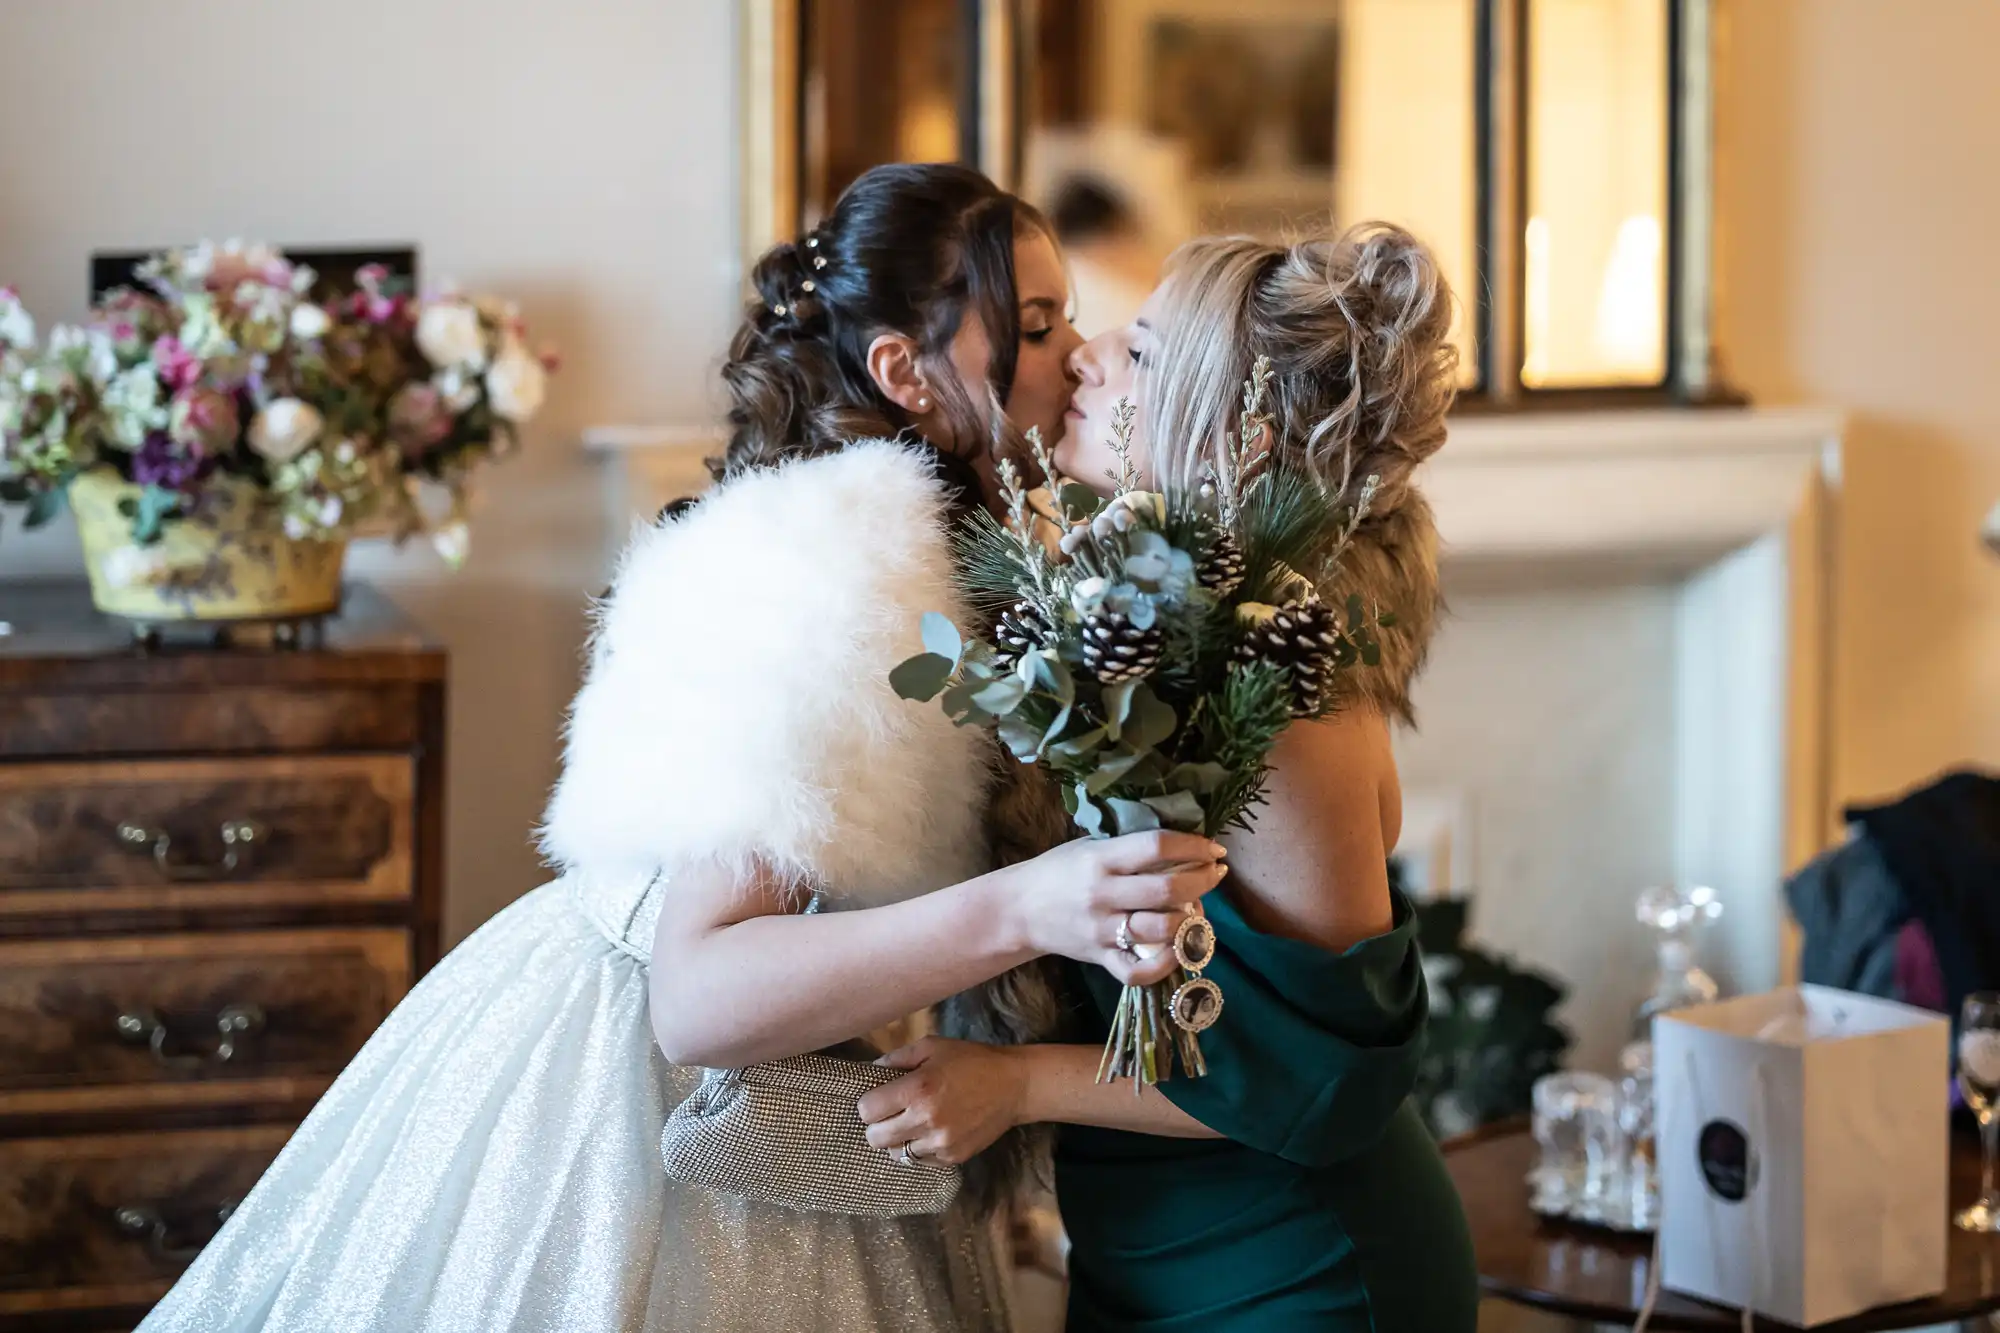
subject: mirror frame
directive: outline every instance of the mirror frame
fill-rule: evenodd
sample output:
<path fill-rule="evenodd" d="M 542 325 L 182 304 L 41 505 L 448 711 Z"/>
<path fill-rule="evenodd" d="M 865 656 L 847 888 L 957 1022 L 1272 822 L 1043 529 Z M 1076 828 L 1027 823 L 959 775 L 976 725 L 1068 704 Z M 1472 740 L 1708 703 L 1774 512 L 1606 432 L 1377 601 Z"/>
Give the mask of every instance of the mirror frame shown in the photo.
<path fill-rule="evenodd" d="M 1527 99 L 1525 60 L 1529 0 L 1480 0 L 1476 10 L 1475 175 L 1479 279 L 1474 312 L 1479 366 L 1477 381 L 1459 394 L 1460 410 L 1733 404 L 1743 401 L 1719 380 L 1712 337 L 1714 217 L 1714 78 L 1715 0 L 1669 0 L 1666 371 L 1658 385 L 1527 389 L 1521 384 Z M 739 0 L 741 273 L 747 276 L 761 252 L 800 231 L 803 169 L 803 0 Z M 960 0 L 973 53 L 974 84 L 964 99 L 970 117 L 962 154 L 1006 188 L 1020 178 L 1027 53 L 1020 39 L 1028 6 L 1063 0 Z"/>

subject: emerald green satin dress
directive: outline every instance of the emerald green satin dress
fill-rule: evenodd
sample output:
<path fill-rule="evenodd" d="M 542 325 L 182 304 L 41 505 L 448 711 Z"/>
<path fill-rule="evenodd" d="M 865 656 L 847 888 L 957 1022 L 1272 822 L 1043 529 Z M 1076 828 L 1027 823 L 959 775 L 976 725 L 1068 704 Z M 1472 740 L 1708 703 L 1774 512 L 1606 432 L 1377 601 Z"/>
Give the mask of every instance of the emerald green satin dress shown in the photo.
<path fill-rule="evenodd" d="M 1398 894 L 1391 931 L 1339 953 L 1255 931 L 1220 891 L 1207 900 L 1219 947 L 1209 974 L 1225 992 L 1225 1011 L 1201 1040 L 1210 1071 L 1204 1079 L 1174 1077 L 1160 1088 L 1177 1106 L 1226 1137 L 1219 1140 L 1174 1139 L 1077 1126 L 1061 1128 L 1056 1157 L 1058 1202 L 1071 1240 L 1069 1333 L 1275 1333 L 1286 1330 L 1383 1333 L 1472 1333 L 1476 1325 L 1477 1277 L 1465 1216 L 1438 1150 L 1408 1099 L 1424 1035 L 1427 1001 L 1410 904 Z M 1077 968 L 1100 1041 L 1117 998 L 1117 983 L 1099 968 Z"/>

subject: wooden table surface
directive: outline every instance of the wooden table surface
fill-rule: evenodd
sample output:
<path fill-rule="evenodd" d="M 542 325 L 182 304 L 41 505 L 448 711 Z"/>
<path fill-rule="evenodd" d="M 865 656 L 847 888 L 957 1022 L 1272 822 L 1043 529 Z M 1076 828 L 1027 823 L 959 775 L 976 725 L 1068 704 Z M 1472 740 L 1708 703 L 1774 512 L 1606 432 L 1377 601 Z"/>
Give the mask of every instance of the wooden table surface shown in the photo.
<path fill-rule="evenodd" d="M 1556 1314 L 1611 1324 L 1631 1324 L 1644 1297 L 1651 1256 L 1651 1240 L 1538 1218 L 1529 1210 L 1526 1177 L 1535 1159 L 1535 1146 L 1525 1125 L 1472 1135 L 1445 1145 L 1446 1162 L 1468 1211 L 1484 1293 Z M 1872 1310 L 1847 1320 L 1817 1326 L 1813 1333 L 1876 1333 L 1945 1324 L 2000 1310 L 2000 1238 L 1950 1229 L 1947 1291 L 1932 1299 Z M 1650 1327 L 1661 1330 L 1713 1330 L 1736 1333 L 1740 1326 L 1738 1312 L 1663 1290 Z M 1951 1195 L 1954 1211 L 1977 1195 L 1980 1154 L 1976 1142 L 1959 1135 L 1953 1142 Z M 1787 1327 L 1760 1318 L 1759 1328 Z"/>

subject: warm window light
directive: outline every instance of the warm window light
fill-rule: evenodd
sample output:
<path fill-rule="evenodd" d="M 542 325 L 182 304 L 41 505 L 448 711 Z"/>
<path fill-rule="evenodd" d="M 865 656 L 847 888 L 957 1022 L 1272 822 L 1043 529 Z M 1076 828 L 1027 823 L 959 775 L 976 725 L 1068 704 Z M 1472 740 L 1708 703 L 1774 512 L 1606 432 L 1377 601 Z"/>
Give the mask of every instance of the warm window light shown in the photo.
<path fill-rule="evenodd" d="M 1661 363 L 1664 316 L 1661 304 L 1663 288 L 1662 266 L 1664 249 L 1660 219 L 1649 215 L 1628 216 L 1620 225 L 1602 283 L 1598 303 L 1594 341 L 1602 369 L 1612 376 L 1654 379 Z"/>
<path fill-rule="evenodd" d="M 1525 350 L 1522 371 L 1522 382 L 1532 387 L 1547 381 L 1549 359 L 1550 283 L 1550 225 L 1545 217 L 1531 217 L 1526 224 L 1524 240 L 1524 318 Z"/>

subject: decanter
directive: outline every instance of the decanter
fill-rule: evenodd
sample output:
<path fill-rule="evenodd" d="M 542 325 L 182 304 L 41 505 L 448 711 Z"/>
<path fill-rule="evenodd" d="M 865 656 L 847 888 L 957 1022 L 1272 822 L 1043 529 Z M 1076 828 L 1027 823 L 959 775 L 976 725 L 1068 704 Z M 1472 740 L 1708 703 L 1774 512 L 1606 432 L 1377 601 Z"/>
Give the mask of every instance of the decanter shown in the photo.
<path fill-rule="evenodd" d="M 1694 962 L 1694 944 L 1701 927 L 1721 915 L 1722 905 L 1714 891 L 1704 885 L 1681 889 L 1670 886 L 1655 886 L 1642 892 L 1637 902 L 1638 922 L 1655 932 L 1658 971 L 1650 992 L 1636 1013 L 1633 1036 L 1636 1043 L 1650 1042 L 1651 1022 L 1656 1015 L 1691 1005 L 1711 1002 L 1719 996 L 1717 981 Z"/>

